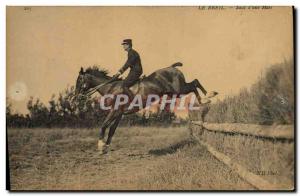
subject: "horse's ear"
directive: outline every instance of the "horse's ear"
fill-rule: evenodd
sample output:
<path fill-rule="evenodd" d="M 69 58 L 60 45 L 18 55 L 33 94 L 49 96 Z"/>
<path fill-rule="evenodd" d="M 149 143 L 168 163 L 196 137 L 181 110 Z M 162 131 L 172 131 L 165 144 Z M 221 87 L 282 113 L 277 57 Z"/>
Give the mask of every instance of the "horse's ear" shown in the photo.
<path fill-rule="evenodd" d="M 83 74 L 84 72 L 83 68 L 81 67 L 79 74 Z"/>

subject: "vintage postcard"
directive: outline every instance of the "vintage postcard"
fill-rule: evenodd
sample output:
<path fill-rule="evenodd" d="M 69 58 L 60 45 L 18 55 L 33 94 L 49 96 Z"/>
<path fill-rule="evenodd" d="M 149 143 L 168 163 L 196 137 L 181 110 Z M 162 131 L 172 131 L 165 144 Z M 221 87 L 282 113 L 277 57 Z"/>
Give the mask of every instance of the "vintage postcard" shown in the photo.
<path fill-rule="evenodd" d="M 271 6 L 176 6 L 165 7 L 153 6 L 144 7 L 66 6 L 8 6 L 6 10 L 7 25 L 6 40 L 7 44 L 6 85 L 7 167 L 7 190 L 17 191 L 164 191 L 295 191 L 295 141 L 294 137 L 295 111 L 294 36 L 294 8 Z"/>

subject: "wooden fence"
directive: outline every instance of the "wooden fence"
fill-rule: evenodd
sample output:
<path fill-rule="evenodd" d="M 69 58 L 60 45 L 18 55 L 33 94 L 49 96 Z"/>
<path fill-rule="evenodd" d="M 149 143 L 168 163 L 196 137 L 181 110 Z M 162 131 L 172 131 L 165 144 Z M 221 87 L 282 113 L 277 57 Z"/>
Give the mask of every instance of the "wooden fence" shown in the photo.
<path fill-rule="evenodd" d="M 210 131 L 231 134 L 235 134 L 248 135 L 252 136 L 259 137 L 274 139 L 280 139 L 293 140 L 294 138 L 294 129 L 293 125 L 276 125 L 272 126 L 264 125 L 246 124 L 236 123 L 225 123 L 217 124 L 207 123 L 203 123 L 200 121 L 191 121 L 192 125 L 200 126 L 201 127 L 205 128 L 205 130 Z"/>
<path fill-rule="evenodd" d="M 249 124 L 229 123 L 216 124 L 204 123 L 200 121 L 190 121 L 190 128 L 192 132 L 200 132 L 200 136 L 204 131 L 213 132 L 219 134 L 234 135 L 251 136 L 259 139 L 261 138 L 273 140 L 273 142 L 280 141 L 284 140 L 288 142 L 294 142 L 294 125 L 284 125 L 270 126 Z M 288 185 L 281 186 L 277 184 L 276 185 L 269 182 L 261 176 L 253 173 L 247 170 L 246 168 L 232 160 L 230 157 L 220 152 L 215 148 L 207 142 L 206 142 L 198 136 L 194 138 L 201 144 L 204 145 L 211 154 L 230 168 L 234 171 L 243 179 L 256 188 L 260 190 L 294 190 L 294 182 L 288 183 Z"/>

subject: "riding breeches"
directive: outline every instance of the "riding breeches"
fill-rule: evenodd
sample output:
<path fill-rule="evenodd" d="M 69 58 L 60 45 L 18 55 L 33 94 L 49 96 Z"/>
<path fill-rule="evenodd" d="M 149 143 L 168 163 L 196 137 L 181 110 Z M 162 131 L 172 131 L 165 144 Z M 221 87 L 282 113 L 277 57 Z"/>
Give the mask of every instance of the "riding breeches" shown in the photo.
<path fill-rule="evenodd" d="M 123 83 L 123 87 L 127 87 L 128 88 L 134 85 L 142 74 L 142 72 L 138 72 L 134 71 L 131 70 L 128 75 L 124 80 Z"/>

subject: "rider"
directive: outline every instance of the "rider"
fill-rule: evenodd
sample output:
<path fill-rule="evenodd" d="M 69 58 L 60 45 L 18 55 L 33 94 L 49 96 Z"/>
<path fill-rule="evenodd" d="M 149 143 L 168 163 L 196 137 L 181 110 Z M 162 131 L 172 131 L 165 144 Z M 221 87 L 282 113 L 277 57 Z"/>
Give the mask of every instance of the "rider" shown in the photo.
<path fill-rule="evenodd" d="M 132 40 L 130 39 L 124 39 L 122 43 L 124 50 L 128 52 L 128 58 L 126 62 L 114 77 L 115 78 L 119 77 L 122 74 L 129 68 L 130 68 L 130 71 L 128 75 L 124 80 L 122 85 L 124 93 L 128 95 L 130 100 L 131 99 L 133 98 L 133 94 L 130 90 L 129 88 L 134 85 L 142 74 L 143 72 L 141 61 L 139 54 L 132 48 Z"/>

